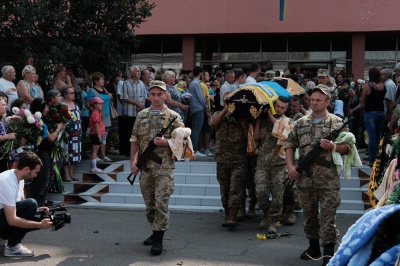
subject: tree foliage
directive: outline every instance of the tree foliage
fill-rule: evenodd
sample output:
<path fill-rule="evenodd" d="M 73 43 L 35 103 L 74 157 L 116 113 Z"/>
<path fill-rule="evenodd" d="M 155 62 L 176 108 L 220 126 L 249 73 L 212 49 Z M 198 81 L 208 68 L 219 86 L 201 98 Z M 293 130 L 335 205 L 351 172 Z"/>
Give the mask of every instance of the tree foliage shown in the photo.
<path fill-rule="evenodd" d="M 117 0 L 113 1 L 107 0 L 2 0 L 0 4 L 0 56 L 2 63 L 10 63 L 21 69 L 26 63 L 28 58 L 32 56 L 36 60 L 34 64 L 41 74 L 47 75 L 51 68 L 52 64 L 73 64 L 78 65 L 90 72 L 99 71 L 107 75 L 115 74 L 121 65 L 122 55 L 135 43 L 134 30 L 150 16 L 155 5 L 147 0 Z"/>

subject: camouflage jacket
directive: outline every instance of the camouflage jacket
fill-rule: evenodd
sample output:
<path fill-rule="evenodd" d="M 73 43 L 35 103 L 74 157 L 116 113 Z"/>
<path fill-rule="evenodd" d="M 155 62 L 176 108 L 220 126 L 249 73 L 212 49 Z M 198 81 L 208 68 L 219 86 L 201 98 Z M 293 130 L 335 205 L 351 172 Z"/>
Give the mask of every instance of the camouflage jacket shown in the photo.
<path fill-rule="evenodd" d="M 286 164 L 286 160 L 282 158 L 278 155 L 279 151 L 282 146 L 277 144 L 278 138 L 274 137 L 272 134 L 274 124 L 268 118 L 260 121 L 260 144 L 258 152 L 258 157 L 257 164 L 270 165 L 279 165 Z"/>
<path fill-rule="evenodd" d="M 216 143 L 215 158 L 217 162 L 222 163 L 240 163 L 247 162 L 247 157 L 246 153 L 247 149 L 247 138 L 242 127 L 240 123 L 238 122 L 232 117 L 228 115 L 225 115 L 221 122 L 216 126 L 215 125 Z M 218 114 L 220 112 L 216 112 L 214 115 Z M 212 118 L 212 115 L 209 119 L 209 122 Z M 212 123 L 208 123 L 212 126 Z"/>
<path fill-rule="evenodd" d="M 139 159 L 143 152 L 147 147 L 150 141 L 152 141 L 156 135 L 164 126 L 165 120 L 167 115 L 167 111 L 171 112 L 170 113 L 170 119 L 175 116 L 177 116 L 177 118 L 163 136 L 168 139 L 171 138 L 171 132 L 176 128 L 180 127 L 184 127 L 184 125 L 179 114 L 165 107 L 160 113 L 153 113 L 151 107 L 141 111 L 137 115 L 136 120 L 133 128 L 131 137 L 129 142 L 136 142 L 139 146 Z M 155 154 L 162 158 L 162 164 L 160 165 L 155 162 L 151 160 L 148 161 L 147 166 L 149 168 L 174 168 L 174 161 L 172 158 L 172 152 L 168 145 L 168 147 L 157 147 L 154 151 Z"/>
<path fill-rule="evenodd" d="M 299 110 L 298 112 L 288 117 L 290 118 L 294 121 L 296 121 L 300 119 L 300 118 L 304 116 Z"/>
<path fill-rule="evenodd" d="M 298 120 L 286 141 L 285 148 L 299 148 L 299 156 L 300 160 L 313 148 L 314 144 L 319 143 L 321 139 L 327 137 L 327 135 L 335 129 L 339 129 L 343 124 L 342 119 L 332 114 L 328 114 L 327 116 L 317 123 L 311 114 L 305 116 Z M 332 152 L 324 150 L 320 152 L 320 157 L 331 163 L 329 168 L 313 163 L 312 163 L 310 168 L 311 176 L 308 176 L 306 171 L 301 172 L 298 182 L 298 187 L 325 189 L 340 189 L 340 183 L 339 174 L 335 166 L 332 161 Z"/>

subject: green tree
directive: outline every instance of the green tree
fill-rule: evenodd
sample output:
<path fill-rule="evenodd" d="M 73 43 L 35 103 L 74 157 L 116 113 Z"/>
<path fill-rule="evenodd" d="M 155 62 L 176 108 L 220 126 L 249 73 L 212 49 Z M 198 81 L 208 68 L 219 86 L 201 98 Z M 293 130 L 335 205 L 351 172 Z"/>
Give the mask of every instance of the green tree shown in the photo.
<path fill-rule="evenodd" d="M 41 79 L 50 75 L 53 64 L 75 64 L 90 72 L 99 71 L 108 76 L 115 74 L 121 66 L 122 56 L 131 47 L 135 44 L 134 30 L 150 16 L 155 5 L 147 0 L 117 0 L 113 1 L 95 0 L 3 0 L 0 4 L 0 56 L 2 65 L 9 63 L 15 65 L 17 69 L 22 69 L 28 58 L 33 57 L 35 66 L 41 74 Z"/>

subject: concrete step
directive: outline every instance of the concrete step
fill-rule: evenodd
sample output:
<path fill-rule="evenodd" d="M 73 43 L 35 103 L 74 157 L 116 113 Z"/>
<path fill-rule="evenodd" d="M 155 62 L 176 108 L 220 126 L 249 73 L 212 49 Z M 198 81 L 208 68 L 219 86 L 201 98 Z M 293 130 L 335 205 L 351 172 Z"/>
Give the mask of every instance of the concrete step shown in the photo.
<path fill-rule="evenodd" d="M 64 182 L 65 194 L 49 194 L 50 199 L 74 205 L 93 207 L 138 208 L 144 208 L 144 204 L 139 185 L 140 174 L 132 187 L 126 179 L 130 173 L 130 164 L 129 160 L 125 160 L 111 163 L 99 163 L 97 166 L 105 171 L 102 173 L 94 173 L 88 172 L 90 169 L 90 159 L 75 167 L 75 177 L 82 181 L 76 182 Z M 222 209 L 220 197 L 220 191 L 219 184 L 216 177 L 216 163 L 211 161 L 191 161 L 189 162 L 177 162 L 175 170 L 175 190 L 170 200 L 170 208 L 182 210 L 216 211 Z M 366 209 L 371 207 L 369 203 L 367 194 L 369 179 L 371 168 L 363 166 L 352 170 L 352 179 L 344 179 L 342 173 L 341 180 L 341 188 L 340 193 L 342 201 L 338 209 L 338 213 L 364 213 Z"/>

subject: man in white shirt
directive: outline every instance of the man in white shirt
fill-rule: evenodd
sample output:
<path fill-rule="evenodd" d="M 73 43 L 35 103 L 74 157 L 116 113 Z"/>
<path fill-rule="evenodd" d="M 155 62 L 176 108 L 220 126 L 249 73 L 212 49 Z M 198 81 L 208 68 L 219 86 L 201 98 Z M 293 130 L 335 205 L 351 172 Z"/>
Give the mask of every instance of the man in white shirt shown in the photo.
<path fill-rule="evenodd" d="M 21 245 L 22 240 L 28 232 L 39 229 L 49 229 L 52 225 L 51 220 L 46 218 L 39 222 L 33 220 L 38 208 L 37 202 L 33 199 L 27 199 L 21 200 L 20 189 L 19 183 L 23 180 L 30 181 L 36 176 L 40 170 L 42 163 L 38 156 L 32 152 L 27 152 L 20 157 L 17 165 L 17 169 L 8 170 L 0 173 L 0 238 L 7 240 L 7 245 L 1 244 L 0 249 L 4 250 L 4 256 L 9 257 L 23 256 L 27 257 L 34 256 L 34 252 Z M 44 210 L 48 212 L 48 208 L 43 207 Z"/>
<path fill-rule="evenodd" d="M 233 70 L 229 70 L 225 72 L 225 81 L 223 85 L 222 85 L 220 89 L 220 93 L 221 97 L 220 98 L 220 102 L 221 106 L 224 106 L 223 96 L 228 92 L 233 92 L 234 88 L 234 87 L 230 86 L 234 83 L 235 79 L 235 73 Z"/>
<path fill-rule="evenodd" d="M 7 65 L 2 68 L 1 73 L 2 71 L 2 78 L 0 78 L 0 91 L 5 93 L 8 97 L 8 107 L 7 105 L 8 110 L 11 110 L 11 105 L 14 100 L 18 99 L 18 95 L 17 90 L 15 85 L 12 81 L 16 79 L 16 72 L 13 66 L 9 65 Z"/>
<path fill-rule="evenodd" d="M 247 78 L 246 79 L 246 83 L 255 83 L 257 82 L 256 79 L 258 76 L 260 72 L 260 65 L 257 63 L 252 63 L 249 68 L 249 74 Z"/>
<path fill-rule="evenodd" d="M 397 87 L 396 85 L 391 78 L 393 73 L 390 69 L 386 68 L 382 68 L 381 71 L 381 80 L 384 84 L 386 88 L 386 92 L 384 100 L 385 121 L 389 122 L 394 108 L 396 104 L 396 99 Z M 385 125 L 387 124 L 386 122 Z"/>

